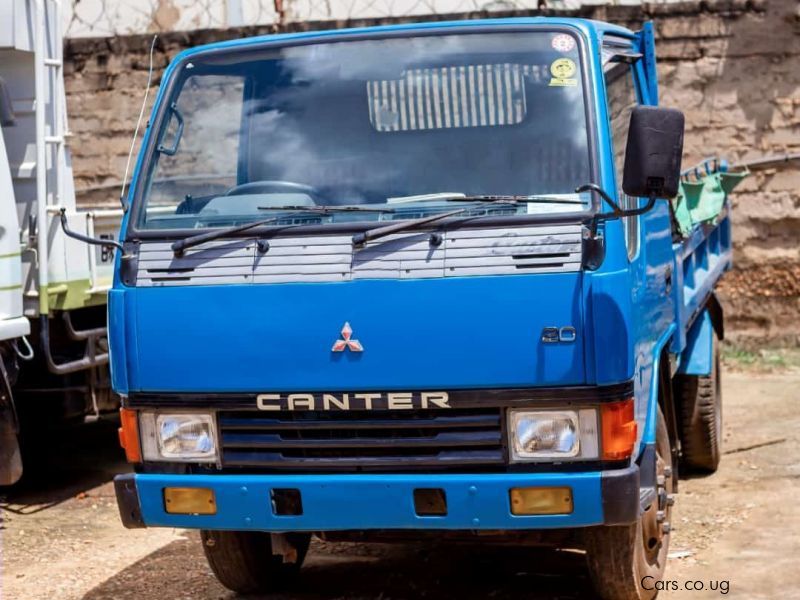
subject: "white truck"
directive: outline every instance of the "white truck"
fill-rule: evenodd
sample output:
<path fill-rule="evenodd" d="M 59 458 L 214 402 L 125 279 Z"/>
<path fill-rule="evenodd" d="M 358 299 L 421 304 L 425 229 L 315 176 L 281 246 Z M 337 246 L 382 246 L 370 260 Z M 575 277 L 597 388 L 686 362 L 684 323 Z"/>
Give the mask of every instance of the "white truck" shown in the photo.
<path fill-rule="evenodd" d="M 109 388 L 105 303 L 112 276 L 113 249 L 86 245 L 65 236 L 59 222 L 63 208 L 72 231 L 106 239 L 116 239 L 122 209 L 76 206 L 70 155 L 63 76 L 62 40 L 58 0 L 1 0 L 0 5 L 0 231 L 0 486 L 13 484 L 21 477 L 20 422 L 23 436 L 67 422 L 93 417 L 118 406 Z"/>

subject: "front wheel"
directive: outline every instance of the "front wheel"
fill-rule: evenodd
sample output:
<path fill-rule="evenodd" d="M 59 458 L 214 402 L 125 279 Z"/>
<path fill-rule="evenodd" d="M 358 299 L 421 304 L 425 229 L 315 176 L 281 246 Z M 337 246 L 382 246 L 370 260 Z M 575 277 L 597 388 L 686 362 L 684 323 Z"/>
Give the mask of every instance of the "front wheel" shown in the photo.
<path fill-rule="evenodd" d="M 262 532 L 240 531 L 223 531 L 201 530 L 201 540 L 208 563 L 220 583 L 229 589 L 240 594 L 265 593 L 276 591 L 284 587 L 291 578 L 297 574 L 305 558 L 310 542 L 310 534 L 285 534 L 286 540 L 296 551 L 292 562 L 284 562 L 283 556 L 273 554 L 271 534 Z"/>
<path fill-rule="evenodd" d="M 655 500 L 642 513 L 635 524 L 620 526 L 603 526 L 587 529 L 586 537 L 587 562 L 591 578 L 598 596 L 606 600 L 648 600 L 657 596 L 656 583 L 662 581 L 666 564 L 670 534 L 670 522 L 672 511 L 672 494 L 674 489 L 669 438 L 664 418 L 659 408 L 656 437 L 656 458 L 657 492 Z"/>

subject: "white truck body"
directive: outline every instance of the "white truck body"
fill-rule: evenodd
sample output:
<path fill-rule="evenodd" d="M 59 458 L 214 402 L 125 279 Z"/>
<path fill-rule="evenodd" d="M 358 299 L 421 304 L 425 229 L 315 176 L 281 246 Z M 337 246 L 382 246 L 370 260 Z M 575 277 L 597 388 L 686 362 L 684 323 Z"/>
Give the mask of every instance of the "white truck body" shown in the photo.
<path fill-rule="evenodd" d="M 0 209 L 0 348 L 9 388 L 14 388 L 17 373 L 45 368 L 49 375 L 61 376 L 82 371 L 104 369 L 108 359 L 104 346 L 104 308 L 112 276 L 113 254 L 105 248 L 90 246 L 65 236 L 60 224 L 60 212 L 65 209 L 71 230 L 91 236 L 116 239 L 122 209 L 76 207 L 63 76 L 63 48 L 59 0 L 5 0 L 0 3 Z M 95 317 L 90 329 L 72 327 L 72 312 L 93 308 Z M 87 406 L 98 412 L 98 373 L 91 373 Z M 76 359 L 58 347 L 59 339 L 73 345 L 84 343 L 87 349 L 82 358 Z M 13 482 L 14 475 L 3 476 L 2 456 L 0 452 L 0 485 Z M 63 335 L 50 335 L 51 321 L 63 329 Z M 4 420 L 18 429 L 17 414 Z M 7 390 L 8 404 L 13 407 L 12 389 Z M 32 353 L 38 360 L 22 365 Z M 0 404 L 0 429 L 4 421 Z M 17 411 L 5 410 L 6 416 Z"/>

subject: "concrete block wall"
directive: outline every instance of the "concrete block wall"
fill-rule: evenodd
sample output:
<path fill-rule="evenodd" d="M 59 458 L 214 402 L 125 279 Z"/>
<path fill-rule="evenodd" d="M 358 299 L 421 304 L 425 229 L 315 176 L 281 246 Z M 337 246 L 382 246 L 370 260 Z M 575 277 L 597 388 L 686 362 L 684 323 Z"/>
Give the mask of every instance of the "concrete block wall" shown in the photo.
<path fill-rule="evenodd" d="M 685 166 L 715 153 L 735 161 L 779 153 L 800 152 L 800 2 L 796 0 L 725 0 L 633 6 L 588 6 L 565 14 L 615 22 L 636 29 L 647 19 L 654 19 L 658 37 L 661 95 L 663 104 L 681 108 L 687 115 Z M 720 291 L 731 341 L 746 347 L 800 344 L 800 162 L 756 173 L 738 188 L 734 196 L 735 270 L 726 276 Z M 79 203 L 116 205 L 132 135 L 148 75 L 150 35 L 67 40 L 65 70 L 73 162 Z M 209 42 L 266 33 L 398 22 L 402 19 L 294 23 L 286 25 L 160 34 L 154 58 L 155 69 L 149 104 L 153 102 L 162 71 L 170 59 L 182 49 Z M 458 15 L 435 15 L 436 20 L 487 16 L 475 13 Z"/>

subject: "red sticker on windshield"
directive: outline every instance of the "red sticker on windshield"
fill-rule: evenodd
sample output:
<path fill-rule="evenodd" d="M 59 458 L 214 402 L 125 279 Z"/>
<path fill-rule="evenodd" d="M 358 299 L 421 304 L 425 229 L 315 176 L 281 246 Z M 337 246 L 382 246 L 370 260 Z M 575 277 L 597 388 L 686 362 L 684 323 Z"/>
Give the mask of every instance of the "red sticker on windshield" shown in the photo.
<path fill-rule="evenodd" d="M 567 34 L 559 34 L 554 36 L 551 43 L 553 48 L 554 49 L 560 52 L 569 52 L 575 48 L 575 41 L 573 37 Z"/>

